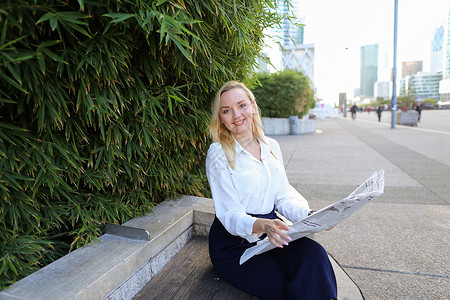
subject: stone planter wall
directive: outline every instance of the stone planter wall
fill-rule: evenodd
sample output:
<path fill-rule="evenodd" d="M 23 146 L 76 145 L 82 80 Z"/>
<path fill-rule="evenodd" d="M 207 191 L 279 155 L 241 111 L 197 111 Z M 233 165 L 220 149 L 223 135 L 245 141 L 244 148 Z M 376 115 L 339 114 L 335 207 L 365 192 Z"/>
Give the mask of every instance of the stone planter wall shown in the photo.
<path fill-rule="evenodd" d="M 283 118 L 267 118 L 263 117 L 262 122 L 263 128 L 266 135 L 282 135 L 299 134 L 303 134 L 314 133 L 316 129 L 316 121 L 308 119 Z"/>

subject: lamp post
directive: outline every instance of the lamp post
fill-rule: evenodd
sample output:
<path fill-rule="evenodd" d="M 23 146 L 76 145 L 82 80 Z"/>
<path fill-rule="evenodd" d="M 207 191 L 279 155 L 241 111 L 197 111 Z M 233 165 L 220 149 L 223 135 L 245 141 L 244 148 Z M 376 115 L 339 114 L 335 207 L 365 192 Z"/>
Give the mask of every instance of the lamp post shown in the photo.
<path fill-rule="evenodd" d="M 396 82 L 397 64 L 396 59 L 397 61 L 397 38 L 398 6 L 398 0 L 393 0 L 395 1 L 394 8 L 394 41 L 393 62 L 393 83 L 392 100 L 391 107 L 392 105 L 391 112 L 392 110 L 391 124 L 391 128 L 395 130 L 396 120 L 397 101 L 396 92 Z"/>

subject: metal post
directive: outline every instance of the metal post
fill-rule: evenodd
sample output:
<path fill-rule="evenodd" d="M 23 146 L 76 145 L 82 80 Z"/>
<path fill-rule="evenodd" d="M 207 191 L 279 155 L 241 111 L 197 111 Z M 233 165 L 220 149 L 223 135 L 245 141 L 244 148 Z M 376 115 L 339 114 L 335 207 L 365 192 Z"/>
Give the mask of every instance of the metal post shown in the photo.
<path fill-rule="evenodd" d="M 344 117 L 347 118 L 347 108 L 348 110 L 347 105 L 347 98 L 345 95 L 344 102 Z"/>
<path fill-rule="evenodd" d="M 393 82 L 392 101 L 391 105 L 392 107 L 391 128 L 395 130 L 396 122 L 397 101 L 396 90 L 396 84 L 397 62 L 397 33 L 398 11 L 398 0 L 393 0 L 395 1 L 394 14 L 394 42 L 393 63 Z"/>

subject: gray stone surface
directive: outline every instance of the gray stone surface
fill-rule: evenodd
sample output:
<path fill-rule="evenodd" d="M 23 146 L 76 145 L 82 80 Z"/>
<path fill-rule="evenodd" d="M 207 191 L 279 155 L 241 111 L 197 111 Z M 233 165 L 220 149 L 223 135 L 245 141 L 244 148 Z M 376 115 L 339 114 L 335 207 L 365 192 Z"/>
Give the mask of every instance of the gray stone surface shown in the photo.
<path fill-rule="evenodd" d="M 155 208 L 156 215 L 152 214 L 142 218 L 134 219 L 124 224 L 128 226 L 147 230 L 150 234 L 150 241 L 146 242 L 105 234 L 97 242 L 91 243 L 86 247 L 80 248 L 14 284 L 0 293 L 0 299 L 103 299 L 107 296 L 111 299 L 121 298 L 126 295 L 133 295 L 142 283 L 151 279 L 187 242 L 194 232 L 193 223 L 194 216 L 193 209 L 199 209 L 202 213 L 212 208 L 212 200 L 196 197 L 184 196 L 179 199 L 165 202 Z M 114 290 L 118 290 L 115 296 Z"/>
<path fill-rule="evenodd" d="M 109 294 L 105 299 L 110 300 L 131 299 L 155 276 L 161 271 L 164 267 L 186 244 L 193 236 L 193 227 L 191 226 L 178 237 L 162 251 L 143 265 Z"/>
<path fill-rule="evenodd" d="M 189 241 L 193 234 L 207 235 L 214 216 L 213 199 L 185 196 L 179 199 L 163 202 L 155 208 L 155 214 L 132 220 L 124 224 L 131 227 L 146 229 L 150 234 L 150 242 L 138 241 L 106 234 L 101 237 L 99 242 L 90 244 L 86 247 L 77 250 L 18 282 L 8 289 L 0 293 L 0 299 L 130 299 L 163 268 L 172 257 Z M 360 292 L 356 286 L 334 260 L 330 257 L 337 276 L 339 292 L 343 299 L 362 299 Z"/>
<path fill-rule="evenodd" d="M 264 131 L 266 135 L 284 135 L 295 134 L 293 135 L 301 134 L 305 134 L 314 133 L 316 129 L 316 120 L 304 119 L 293 119 L 291 120 L 287 118 L 267 118 L 263 117 L 262 120 L 262 124 Z M 293 126 L 292 128 L 290 122 L 294 122 Z"/>
<path fill-rule="evenodd" d="M 320 242 L 362 292 L 364 299 L 450 299 L 450 240 L 449 236 L 450 222 L 450 170 L 450 111 L 423 111 L 418 127 L 399 126 L 392 130 L 386 120 L 378 123 L 375 114 L 359 113 L 355 121 L 348 119 L 328 119 L 317 122 L 317 134 L 303 136 L 274 136 L 280 143 L 290 183 L 309 200 L 312 209 L 319 209 L 348 195 L 375 170 L 385 169 L 385 193 L 330 231 L 316 234 L 315 239 Z"/>

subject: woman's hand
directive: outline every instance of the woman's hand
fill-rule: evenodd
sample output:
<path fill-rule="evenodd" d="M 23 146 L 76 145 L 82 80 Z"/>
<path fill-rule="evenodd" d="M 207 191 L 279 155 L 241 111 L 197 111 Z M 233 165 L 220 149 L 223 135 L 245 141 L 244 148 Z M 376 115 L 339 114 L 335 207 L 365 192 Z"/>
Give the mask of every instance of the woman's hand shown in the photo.
<path fill-rule="evenodd" d="M 288 245 L 288 242 L 292 241 L 292 240 L 285 231 L 289 231 L 289 226 L 281 220 L 277 219 L 266 219 L 258 218 L 255 222 L 253 226 L 253 233 L 259 234 L 266 233 L 268 237 L 270 242 L 275 246 L 279 248 L 283 248 L 283 245 Z"/>

